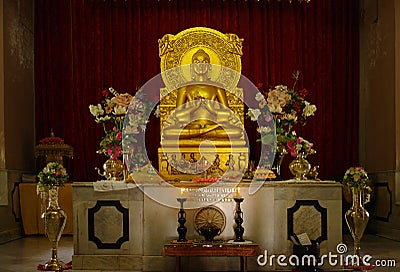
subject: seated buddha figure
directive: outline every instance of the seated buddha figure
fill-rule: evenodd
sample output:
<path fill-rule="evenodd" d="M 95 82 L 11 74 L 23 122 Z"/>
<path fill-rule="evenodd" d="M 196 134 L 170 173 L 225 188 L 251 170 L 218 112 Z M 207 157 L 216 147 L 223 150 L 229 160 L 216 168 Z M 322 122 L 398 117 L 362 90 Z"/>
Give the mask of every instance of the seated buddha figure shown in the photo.
<path fill-rule="evenodd" d="M 210 74 L 212 66 L 210 62 L 210 57 L 203 49 L 199 49 L 193 54 L 190 69 L 192 80 L 189 84 L 178 89 L 176 103 L 176 109 L 167 119 L 164 124 L 162 135 L 162 140 L 177 139 L 206 139 L 210 140 L 235 139 L 239 139 L 243 138 L 243 125 L 233 111 L 228 108 L 228 101 L 225 90 L 221 88 L 215 83 L 211 81 Z"/>

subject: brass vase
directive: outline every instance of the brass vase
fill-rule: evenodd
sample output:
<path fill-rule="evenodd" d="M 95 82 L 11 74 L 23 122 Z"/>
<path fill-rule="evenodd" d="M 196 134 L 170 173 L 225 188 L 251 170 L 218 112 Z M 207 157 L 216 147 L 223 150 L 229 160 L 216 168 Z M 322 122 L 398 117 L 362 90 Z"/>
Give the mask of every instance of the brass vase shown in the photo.
<path fill-rule="evenodd" d="M 124 171 L 124 165 L 122 161 L 117 158 L 109 158 L 103 165 L 104 172 L 102 174 L 100 170 L 100 169 L 96 167 L 96 171 L 97 170 L 99 175 L 104 177 L 108 180 L 122 180 L 125 178 L 123 177 Z"/>
<path fill-rule="evenodd" d="M 59 186 L 50 186 L 48 192 L 48 204 L 46 210 L 42 214 L 42 219 L 44 220 L 46 237 L 50 240 L 52 249 L 51 255 L 51 259 L 45 264 L 45 269 L 52 271 L 61 271 L 65 268 L 65 264 L 59 260 L 57 255 L 58 245 L 60 239 L 66 223 L 67 216 L 65 212 L 60 208 L 58 201 L 58 194 Z"/>
<path fill-rule="evenodd" d="M 306 160 L 306 154 L 302 153 L 299 153 L 295 159 L 289 164 L 289 168 L 294 177 L 295 180 L 307 180 L 307 175 L 309 172 L 311 168 L 311 164 Z"/>
<path fill-rule="evenodd" d="M 352 194 L 352 206 L 345 214 L 345 219 L 349 228 L 354 241 L 354 255 L 359 256 L 360 248 L 360 242 L 369 219 L 369 215 L 368 211 L 364 208 L 363 193 L 364 189 L 360 188 L 353 187 L 351 188 Z"/>

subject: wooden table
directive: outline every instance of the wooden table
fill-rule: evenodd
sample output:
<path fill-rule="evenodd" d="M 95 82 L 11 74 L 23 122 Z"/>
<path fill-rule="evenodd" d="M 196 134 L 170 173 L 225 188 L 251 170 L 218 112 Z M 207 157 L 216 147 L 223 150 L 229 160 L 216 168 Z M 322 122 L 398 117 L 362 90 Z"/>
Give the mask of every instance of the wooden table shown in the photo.
<path fill-rule="evenodd" d="M 164 256 L 176 257 L 176 270 L 177 272 L 181 271 L 181 257 L 240 257 L 240 271 L 247 271 L 247 257 L 257 256 L 261 254 L 261 250 L 257 244 L 230 243 L 216 244 L 205 244 L 183 243 L 164 244 L 163 253 Z"/>

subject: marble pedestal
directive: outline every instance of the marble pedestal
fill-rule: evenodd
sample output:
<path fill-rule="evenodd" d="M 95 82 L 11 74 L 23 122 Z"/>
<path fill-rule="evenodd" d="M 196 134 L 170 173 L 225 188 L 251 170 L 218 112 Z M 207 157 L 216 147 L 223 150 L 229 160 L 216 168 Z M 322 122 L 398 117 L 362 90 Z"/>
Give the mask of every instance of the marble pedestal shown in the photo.
<path fill-rule="evenodd" d="M 177 238 L 177 219 L 178 209 L 163 205 L 146 196 L 146 190 L 151 188 L 133 186 L 125 189 L 99 192 L 94 190 L 93 183 L 73 183 L 74 243 L 73 270 L 81 271 L 174 271 L 175 259 L 162 256 L 163 245 Z M 241 206 L 243 213 L 244 238 L 259 244 L 262 251 L 267 250 L 269 257 L 273 254 L 290 256 L 293 245 L 288 236 L 293 232 L 297 234 L 305 232 L 313 239 L 321 241 L 321 254 L 336 253 L 336 247 L 342 240 L 342 195 L 341 184 L 334 182 L 305 182 L 283 181 L 281 182 L 267 182 L 253 195 L 248 194 L 248 183 L 240 183 L 240 192 L 244 200 Z M 240 260 L 233 258 L 201 258 L 191 257 L 182 259 L 182 266 L 185 271 L 215 271 L 238 270 Z M 230 196 L 215 204 L 226 214 L 226 228 L 217 239 L 229 240 L 235 236 L 233 232 L 235 204 Z M 255 258 L 249 258 L 249 271 L 263 271 L 288 268 L 278 266 L 275 262 L 260 267 Z M 186 238 L 203 240 L 193 229 L 193 219 L 196 209 L 188 209 L 186 226 L 188 230 Z M 165 196 L 176 197 L 172 189 L 165 185 Z"/>

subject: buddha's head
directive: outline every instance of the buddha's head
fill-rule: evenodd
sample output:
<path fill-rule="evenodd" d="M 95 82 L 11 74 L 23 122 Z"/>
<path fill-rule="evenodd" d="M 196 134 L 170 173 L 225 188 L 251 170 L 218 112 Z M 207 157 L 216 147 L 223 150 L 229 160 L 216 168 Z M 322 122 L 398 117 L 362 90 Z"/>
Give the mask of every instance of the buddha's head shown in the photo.
<path fill-rule="evenodd" d="M 210 58 L 208 54 L 202 49 L 199 49 L 193 54 L 192 59 L 192 63 L 210 63 Z"/>
<path fill-rule="evenodd" d="M 211 70 L 210 57 L 203 49 L 199 49 L 193 54 L 192 59 L 191 70 L 192 78 L 196 80 L 196 76 L 205 76 L 209 79 L 209 73 Z"/>

